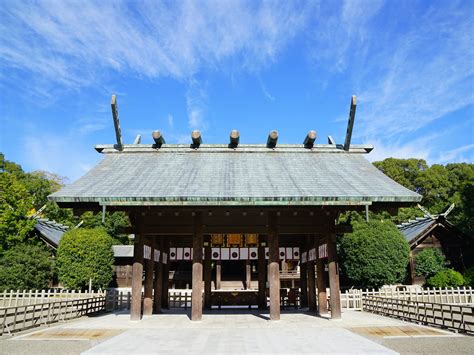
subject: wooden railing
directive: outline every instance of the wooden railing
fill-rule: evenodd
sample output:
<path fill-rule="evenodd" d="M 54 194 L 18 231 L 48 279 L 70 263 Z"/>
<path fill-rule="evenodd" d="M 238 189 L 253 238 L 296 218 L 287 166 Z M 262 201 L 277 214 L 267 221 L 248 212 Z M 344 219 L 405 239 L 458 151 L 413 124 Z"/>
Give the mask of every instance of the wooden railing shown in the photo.
<path fill-rule="evenodd" d="M 369 296 L 422 302 L 449 304 L 459 304 L 474 305 L 474 291 L 471 287 L 467 288 L 463 287 L 459 288 L 426 288 L 398 290 L 396 289 L 387 289 L 373 290 L 365 289 L 367 290 L 352 289 L 341 291 L 341 304 L 342 308 L 360 310 L 362 310 L 362 299 Z M 328 288 L 327 292 L 328 298 L 330 293 Z"/>
<path fill-rule="evenodd" d="M 124 290 L 108 289 L 106 293 L 106 305 L 105 307 L 106 311 L 113 311 L 130 310 L 131 298 L 131 290 Z"/>
<path fill-rule="evenodd" d="M 363 297 L 363 310 L 384 315 L 400 318 L 406 321 L 412 321 L 422 324 L 438 326 L 456 331 L 460 331 L 470 334 L 474 334 L 474 305 L 451 304 L 427 302 L 389 298 L 369 295 Z"/>
<path fill-rule="evenodd" d="M 186 309 L 191 308 L 191 291 L 189 290 L 169 290 L 169 307 L 172 308 L 182 308 Z"/>
<path fill-rule="evenodd" d="M 23 306 L 26 305 L 38 304 L 55 301 L 70 300 L 92 298 L 105 295 L 105 292 L 100 291 L 92 291 L 91 293 L 73 290 L 56 289 L 54 290 L 11 290 L 0 293 L 0 308 L 5 307 Z"/>
<path fill-rule="evenodd" d="M 72 300 L 54 301 L 49 302 L 0 308 L 1 330 L 0 335 L 9 334 L 34 327 L 44 324 L 46 325 L 58 321 L 65 321 L 69 319 L 75 318 L 105 310 L 105 294 L 97 297 L 76 299 Z"/>

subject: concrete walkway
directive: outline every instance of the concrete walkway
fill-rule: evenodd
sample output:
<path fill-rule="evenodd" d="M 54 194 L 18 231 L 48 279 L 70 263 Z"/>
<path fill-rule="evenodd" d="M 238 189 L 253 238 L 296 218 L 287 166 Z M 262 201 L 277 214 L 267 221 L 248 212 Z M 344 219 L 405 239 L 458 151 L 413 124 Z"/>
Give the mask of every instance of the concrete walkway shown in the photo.
<path fill-rule="evenodd" d="M 205 313 L 201 322 L 190 322 L 187 312 L 175 312 L 146 317 L 138 322 L 130 322 L 128 314 L 109 314 L 73 321 L 49 328 L 18 336 L 6 341 L 0 341 L 0 353 L 53 353 L 55 343 L 60 352 L 74 354 L 82 353 L 87 354 L 127 354 L 246 353 L 261 354 L 272 353 L 359 354 L 363 353 L 386 354 L 398 353 L 384 346 L 387 339 L 392 341 L 410 339 L 416 343 L 416 339 L 434 337 L 449 344 L 455 337 L 462 350 L 472 337 L 460 336 L 434 328 L 426 327 L 364 312 L 352 311 L 345 311 L 342 320 L 336 321 L 299 312 L 282 311 L 281 321 L 268 321 L 268 314 L 245 310 L 236 311 L 230 310 Z M 45 345 L 44 352 L 40 350 L 40 340 Z M 80 344 L 74 352 L 74 344 Z M 398 346 L 389 346 L 398 350 Z"/>

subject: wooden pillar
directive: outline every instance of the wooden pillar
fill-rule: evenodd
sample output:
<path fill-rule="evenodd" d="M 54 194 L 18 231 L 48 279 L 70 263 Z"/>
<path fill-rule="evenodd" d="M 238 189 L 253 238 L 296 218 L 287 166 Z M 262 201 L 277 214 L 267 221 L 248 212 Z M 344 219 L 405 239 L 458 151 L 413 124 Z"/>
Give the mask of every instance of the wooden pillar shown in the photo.
<path fill-rule="evenodd" d="M 269 280 L 270 306 L 270 320 L 280 320 L 280 286 L 279 263 L 279 240 L 277 226 L 277 216 L 273 211 L 269 216 L 268 233 L 269 255 L 268 276 Z"/>
<path fill-rule="evenodd" d="M 245 263 L 246 274 L 246 278 L 245 289 L 247 289 L 247 290 L 251 288 L 251 264 L 250 260 L 246 260 Z"/>
<path fill-rule="evenodd" d="M 315 272 L 315 261 L 313 260 L 309 261 L 308 259 L 307 266 L 307 274 L 308 296 L 308 305 L 309 311 L 316 311 L 316 295 Z M 307 241 L 308 249 L 314 249 L 314 236 L 308 236 Z"/>
<path fill-rule="evenodd" d="M 328 314 L 327 301 L 327 296 L 326 289 L 327 285 L 325 272 L 324 267 L 324 260 L 320 258 L 319 251 L 319 246 L 324 244 L 324 240 L 319 239 L 318 244 L 316 251 L 317 260 L 316 265 L 317 279 L 318 299 L 318 315 Z"/>
<path fill-rule="evenodd" d="M 153 276 L 154 270 L 153 263 L 153 249 L 149 237 L 146 240 L 146 246 L 151 249 L 150 259 L 147 259 L 144 261 L 145 265 L 145 273 L 144 294 L 143 311 L 143 315 L 151 315 L 153 310 L 153 303 L 152 299 L 153 293 Z"/>
<path fill-rule="evenodd" d="M 168 237 L 163 237 L 163 242 L 162 257 L 163 262 L 162 263 L 162 286 L 161 309 L 169 309 L 169 291 L 168 293 L 169 285 L 169 268 L 170 270 L 169 262 L 170 264 L 169 255 L 169 241 Z M 166 260 L 163 259 L 164 255 L 163 254 L 166 254 Z"/>
<path fill-rule="evenodd" d="M 142 288 L 143 266 L 143 236 L 136 234 L 134 244 L 134 259 L 132 273 L 132 295 L 130 317 L 131 320 L 134 321 L 140 320 L 141 316 L 142 294 Z"/>
<path fill-rule="evenodd" d="M 163 273 L 162 275 L 163 266 L 161 262 L 162 261 L 163 243 L 161 239 L 159 244 L 155 240 L 154 246 L 155 250 L 158 249 L 160 250 L 160 257 L 159 261 L 154 263 L 154 272 L 155 274 L 153 286 L 154 293 L 153 304 L 153 313 L 157 314 L 161 313 L 162 294 L 163 282 Z"/>
<path fill-rule="evenodd" d="M 332 233 L 328 239 L 328 266 L 329 274 L 330 296 L 331 315 L 331 319 L 340 319 L 341 317 L 340 287 L 339 280 L 339 272 L 337 262 L 336 235 Z"/>
<path fill-rule="evenodd" d="M 267 267 L 265 255 L 265 246 L 259 246 L 258 249 L 258 303 L 258 307 L 261 311 L 267 308 L 266 289 L 267 271 Z"/>
<path fill-rule="evenodd" d="M 300 306 L 303 308 L 308 307 L 308 297 L 307 276 L 307 260 L 306 263 L 300 263 Z M 306 241 L 304 239 L 300 246 L 300 257 L 302 253 L 307 251 L 306 245 L 307 245 Z"/>
<path fill-rule="evenodd" d="M 212 261 L 210 241 L 206 247 L 205 245 L 204 267 L 204 305 L 206 309 L 211 309 L 211 291 L 212 271 L 212 267 L 211 263 Z"/>
<path fill-rule="evenodd" d="M 216 263 L 216 274 L 215 289 L 218 290 L 221 288 L 221 277 L 222 267 L 221 260 L 217 260 Z"/>
<path fill-rule="evenodd" d="M 198 212 L 195 217 L 194 233 L 193 238 L 193 253 L 192 276 L 192 300 L 191 321 L 199 321 L 202 319 L 203 283 L 203 255 L 202 251 L 203 247 L 203 240 L 202 227 L 201 214 Z"/>

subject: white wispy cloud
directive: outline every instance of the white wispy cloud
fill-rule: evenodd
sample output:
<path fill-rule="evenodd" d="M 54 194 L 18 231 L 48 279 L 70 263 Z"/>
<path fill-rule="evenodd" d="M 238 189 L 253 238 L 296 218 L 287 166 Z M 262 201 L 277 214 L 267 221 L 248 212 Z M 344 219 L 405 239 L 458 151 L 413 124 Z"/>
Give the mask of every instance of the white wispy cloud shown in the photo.
<path fill-rule="evenodd" d="M 438 161 L 438 152 L 406 141 L 417 134 L 430 135 L 430 124 L 474 103 L 473 79 L 474 75 L 474 32 L 472 28 L 474 7 L 472 3 L 454 2 L 443 2 L 430 6 L 413 6 L 402 8 L 406 16 L 401 16 L 400 6 L 394 2 L 368 1 L 345 1 L 340 9 L 320 7 L 318 19 L 327 18 L 325 22 L 318 21 L 315 25 L 315 45 L 312 53 L 315 63 L 344 74 L 350 82 L 350 94 L 358 95 L 357 128 L 354 132 L 355 139 L 379 144 L 373 154 L 375 160 L 396 154 L 401 157 L 414 156 Z"/>
<path fill-rule="evenodd" d="M 0 8 L 0 34 L 2 38 L 0 45 L 0 63 L 4 68 L 32 73 L 37 77 L 59 86 L 73 89 L 87 85 L 96 84 L 106 76 L 107 70 L 127 73 L 140 77 L 171 77 L 183 80 L 191 77 L 203 67 L 216 67 L 228 58 L 237 56 L 243 68 L 252 70 L 269 65 L 289 40 L 305 26 L 313 3 L 279 2 L 209 1 L 198 2 L 190 1 L 171 2 L 159 1 L 143 1 L 130 3 L 125 1 L 87 1 L 83 2 L 39 1 L 21 1 L 5 0 Z M 9 78 L 17 75 L 13 74 L 2 78 L 3 86 L 8 86 Z"/>
<path fill-rule="evenodd" d="M 199 82 L 195 79 L 191 79 L 188 85 L 188 89 L 186 93 L 186 101 L 188 120 L 188 124 L 189 128 L 194 129 L 199 129 L 205 131 L 208 127 L 209 123 L 205 116 L 207 109 L 207 103 L 208 97 L 207 92 L 206 85 Z"/>
<path fill-rule="evenodd" d="M 174 124 L 174 119 L 173 115 L 169 114 L 168 115 L 167 117 L 168 125 L 171 128 L 173 128 Z"/>
<path fill-rule="evenodd" d="M 457 147 L 457 148 L 445 151 L 442 151 L 437 159 L 438 163 L 461 162 L 474 161 L 474 143 Z"/>

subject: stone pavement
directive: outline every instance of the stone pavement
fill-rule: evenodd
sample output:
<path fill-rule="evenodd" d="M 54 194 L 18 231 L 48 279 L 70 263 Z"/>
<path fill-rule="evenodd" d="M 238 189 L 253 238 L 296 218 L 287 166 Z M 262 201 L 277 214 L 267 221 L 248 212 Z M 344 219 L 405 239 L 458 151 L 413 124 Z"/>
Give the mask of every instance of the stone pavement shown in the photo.
<path fill-rule="evenodd" d="M 469 353 L 474 345 L 474 338 L 459 335 L 434 328 L 426 327 L 364 312 L 354 311 L 344 311 L 342 320 L 335 321 L 300 312 L 282 311 L 281 321 L 268 321 L 268 314 L 261 314 L 256 311 L 240 310 L 222 310 L 205 313 L 201 322 L 190 322 L 188 313 L 175 311 L 159 315 L 146 317 L 140 322 L 130 322 L 128 314 L 107 314 L 95 317 L 85 318 L 18 336 L 8 340 L 0 339 L 0 353 L 57 353 L 80 354 L 126 354 L 245 353 L 263 354 L 268 353 L 307 353 L 332 354 L 337 353 L 352 354 L 371 353 L 375 354 L 416 353 L 429 353 L 416 345 L 428 339 L 438 345 L 430 350 L 450 351 L 453 347 L 461 352 Z M 409 341 L 412 347 L 405 346 Z M 43 348 L 37 343 L 44 343 Z M 62 345 L 55 348 L 56 343 Z"/>

